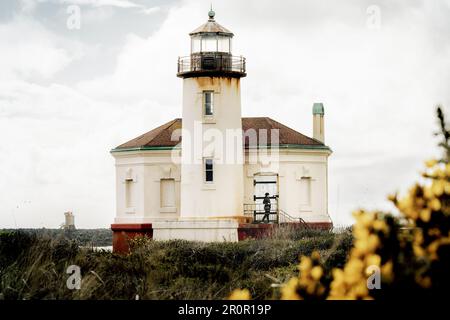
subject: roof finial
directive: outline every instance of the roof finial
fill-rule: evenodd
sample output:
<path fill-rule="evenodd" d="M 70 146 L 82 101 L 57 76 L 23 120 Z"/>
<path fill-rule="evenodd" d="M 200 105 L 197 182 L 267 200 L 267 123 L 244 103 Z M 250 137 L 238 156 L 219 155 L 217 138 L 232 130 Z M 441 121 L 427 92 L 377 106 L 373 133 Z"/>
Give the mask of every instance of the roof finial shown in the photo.
<path fill-rule="evenodd" d="M 215 12 L 214 12 L 212 7 L 212 3 L 211 4 L 209 13 L 208 11 L 209 20 L 214 20 Z"/>

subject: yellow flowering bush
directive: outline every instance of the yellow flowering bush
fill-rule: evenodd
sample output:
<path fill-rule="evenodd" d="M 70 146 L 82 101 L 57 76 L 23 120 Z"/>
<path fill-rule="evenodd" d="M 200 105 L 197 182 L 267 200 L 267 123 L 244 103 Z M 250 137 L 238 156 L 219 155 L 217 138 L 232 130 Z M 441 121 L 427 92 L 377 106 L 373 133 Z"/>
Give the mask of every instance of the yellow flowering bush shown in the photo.
<path fill-rule="evenodd" d="M 415 184 L 404 196 L 393 195 L 388 198 L 398 210 L 397 214 L 359 210 L 354 215 L 356 222 L 353 227 L 354 243 L 344 268 L 334 268 L 326 275 L 318 253 L 314 252 L 311 257 L 301 257 L 299 267 L 299 275 L 289 280 L 281 289 L 281 299 L 391 299 L 399 296 L 406 297 L 430 296 L 437 295 L 443 290 L 449 288 L 450 282 L 450 166 L 449 162 L 450 154 L 449 140 L 450 134 L 446 127 L 442 111 L 440 107 L 437 110 L 441 131 L 442 140 L 439 145 L 446 151 L 441 159 L 426 161 L 426 168 L 423 174 L 424 182 Z M 367 282 L 374 272 L 378 272 L 380 279 L 379 287 L 370 287 Z"/>
<path fill-rule="evenodd" d="M 247 289 L 235 289 L 230 295 L 228 299 L 231 300 L 248 300 L 251 298 L 250 291 Z"/>

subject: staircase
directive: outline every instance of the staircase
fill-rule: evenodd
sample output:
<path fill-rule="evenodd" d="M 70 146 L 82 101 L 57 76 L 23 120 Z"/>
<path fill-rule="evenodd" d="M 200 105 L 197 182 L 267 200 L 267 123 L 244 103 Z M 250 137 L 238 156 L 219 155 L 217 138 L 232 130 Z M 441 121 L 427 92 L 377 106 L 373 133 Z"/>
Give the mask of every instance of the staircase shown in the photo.
<path fill-rule="evenodd" d="M 271 210 L 269 215 L 269 219 L 268 223 L 280 224 L 289 223 L 300 223 L 304 228 L 309 229 L 309 227 L 305 220 L 300 217 L 294 217 L 290 215 L 281 209 Z M 265 214 L 263 207 L 259 204 L 250 203 L 252 204 L 244 204 L 244 216 L 252 218 L 253 223 L 263 223 L 262 220 Z"/>
<path fill-rule="evenodd" d="M 284 223 L 300 223 L 304 228 L 309 229 L 309 227 L 305 220 L 303 218 L 299 217 L 297 217 L 297 218 L 290 215 L 284 211 L 280 209 L 279 210 L 279 215 L 278 222 L 279 224 Z"/>

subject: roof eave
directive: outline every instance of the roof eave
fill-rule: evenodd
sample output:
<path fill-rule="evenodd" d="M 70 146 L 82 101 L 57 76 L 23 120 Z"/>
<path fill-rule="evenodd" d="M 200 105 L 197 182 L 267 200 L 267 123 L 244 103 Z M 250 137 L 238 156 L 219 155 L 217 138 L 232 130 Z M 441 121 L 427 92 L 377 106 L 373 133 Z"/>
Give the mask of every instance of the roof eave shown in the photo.
<path fill-rule="evenodd" d="M 290 144 L 283 144 L 276 146 L 267 145 L 251 146 L 246 146 L 245 149 L 296 149 L 317 150 L 324 150 L 332 152 L 332 151 L 328 146 L 324 145 L 312 145 Z M 141 147 L 133 147 L 115 148 L 110 151 L 110 153 L 131 152 L 139 151 L 170 150 L 177 149 L 181 149 L 180 146 L 143 146 Z"/>
<path fill-rule="evenodd" d="M 131 152 L 138 151 L 152 151 L 159 150 L 157 151 L 165 150 L 182 149 L 178 146 L 143 146 L 141 147 L 126 147 L 120 148 L 118 147 L 110 150 L 110 153 Z"/>
<path fill-rule="evenodd" d="M 234 37 L 234 34 L 230 32 L 216 32 L 200 31 L 196 31 L 198 32 L 193 32 L 189 33 L 189 36 L 201 35 L 204 34 L 219 35 L 231 37 L 231 38 Z"/>

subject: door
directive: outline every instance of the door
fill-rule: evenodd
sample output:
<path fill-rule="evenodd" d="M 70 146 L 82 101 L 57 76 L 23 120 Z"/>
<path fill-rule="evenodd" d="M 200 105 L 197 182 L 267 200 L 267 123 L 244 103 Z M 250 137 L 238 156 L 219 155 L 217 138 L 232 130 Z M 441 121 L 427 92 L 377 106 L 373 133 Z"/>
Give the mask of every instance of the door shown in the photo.
<path fill-rule="evenodd" d="M 259 223 L 263 219 L 265 212 L 263 201 L 266 193 L 268 192 L 271 204 L 269 219 L 270 222 L 277 222 L 278 204 L 278 175 L 270 175 L 254 175 L 254 199 L 255 205 L 254 216 L 254 220 Z"/>

